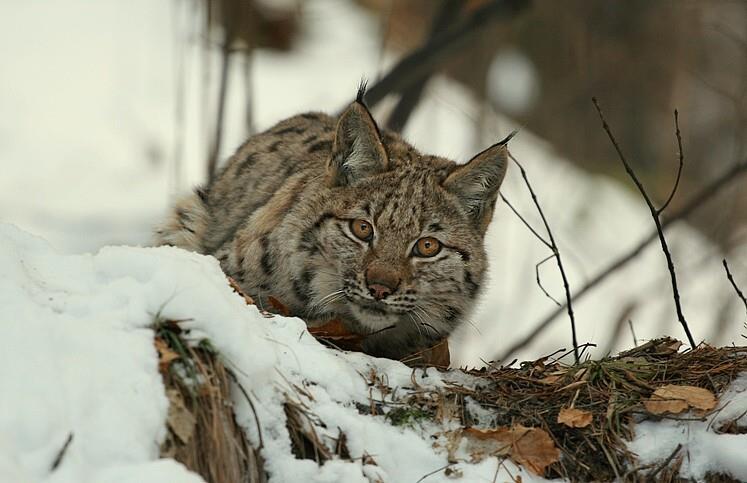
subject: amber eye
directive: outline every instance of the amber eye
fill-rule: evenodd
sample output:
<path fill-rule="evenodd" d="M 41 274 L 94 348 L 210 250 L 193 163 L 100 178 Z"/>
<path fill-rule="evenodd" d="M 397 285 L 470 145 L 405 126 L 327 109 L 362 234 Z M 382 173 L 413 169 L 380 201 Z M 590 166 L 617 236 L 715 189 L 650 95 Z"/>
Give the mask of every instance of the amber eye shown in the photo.
<path fill-rule="evenodd" d="M 354 235 L 358 238 L 364 241 L 371 241 L 373 234 L 373 229 L 370 223 L 361 219 L 357 219 L 350 222 L 350 228 Z"/>
<path fill-rule="evenodd" d="M 425 237 L 418 240 L 413 248 L 413 254 L 420 257 L 432 257 L 436 255 L 440 252 L 442 246 L 440 242 L 436 238 L 430 237 Z"/>

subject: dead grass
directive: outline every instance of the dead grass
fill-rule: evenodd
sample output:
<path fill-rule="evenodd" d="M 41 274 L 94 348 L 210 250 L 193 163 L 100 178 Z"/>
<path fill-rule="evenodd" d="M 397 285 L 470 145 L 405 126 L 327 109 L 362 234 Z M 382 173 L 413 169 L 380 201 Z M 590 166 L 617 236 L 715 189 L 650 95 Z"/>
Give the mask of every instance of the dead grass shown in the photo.
<path fill-rule="evenodd" d="M 440 404 L 461 404 L 461 424 L 467 429 L 479 421 L 464 402 L 467 396 L 492 413 L 491 426 L 541 428 L 549 434 L 562 454 L 559 462 L 551 464 L 544 473 L 547 478 L 563 477 L 575 481 L 647 481 L 652 477 L 658 481 L 676 481 L 682 455 L 675 454 L 670 461 L 660 467 L 643 467 L 638 465 L 635 455 L 628 451 L 625 443 L 633 437 L 634 420 L 659 418 L 688 419 L 677 415 L 652 415 L 646 411 L 643 402 L 648 400 L 656 388 L 668 384 L 706 388 L 717 396 L 742 372 L 747 371 L 747 347 L 716 348 L 703 344 L 692 350 L 678 352 L 681 342 L 664 337 L 616 356 L 569 365 L 549 357 L 522 364 L 519 368 L 491 367 L 467 372 L 483 381 L 474 388 L 453 385 L 440 394 L 440 401 L 431 394 L 416 393 L 408 400 L 409 406 L 436 413 Z M 560 411 L 569 408 L 578 409 L 580 413 L 590 413 L 591 422 L 585 427 L 572 427 L 558 421 Z M 712 481 L 730 481 L 723 475 L 711 475 Z"/>
<path fill-rule="evenodd" d="M 161 448 L 161 457 L 172 457 L 211 483 L 265 483 L 266 477 L 263 462 L 258 450 L 248 443 L 243 429 L 236 424 L 230 394 L 232 377 L 215 352 L 206 342 L 192 348 L 182 340 L 178 322 L 168 321 L 158 321 L 156 328 L 157 332 L 156 345 L 159 351 L 162 372 L 170 404 L 168 418 L 168 435 Z"/>
<path fill-rule="evenodd" d="M 747 371 L 747 347 L 715 348 L 704 344 L 680 353 L 681 342 L 665 337 L 612 357 L 572 364 L 562 362 L 567 355 L 545 357 L 516 368 L 491 366 L 478 370 L 464 371 L 477 382 L 466 386 L 452 383 L 438 390 L 424 390 L 414 382 L 408 394 L 389 408 L 381 399 L 357 407 L 362 414 L 381 415 L 392 425 L 415 427 L 422 421 L 458 421 L 463 429 L 451 432 L 447 437 L 477 436 L 483 439 L 509 438 L 513 447 L 522 442 L 510 439 L 515 432 L 540 431 L 537 436 L 545 439 L 545 451 L 560 453 L 547 461 L 536 460 L 535 471 L 549 478 L 561 477 L 576 481 L 680 481 L 678 475 L 685 453 L 676 450 L 667 461 L 653 466 L 641 466 L 625 445 L 633 436 L 633 422 L 651 418 L 704 419 L 709 413 L 692 411 L 686 416 L 663 413 L 655 416 L 648 411 L 653 392 L 665 385 L 688 386 L 706 389 L 718 397 L 740 373 Z M 156 344 L 171 406 L 168 420 L 169 434 L 162 447 L 162 455 L 174 458 L 212 483 L 235 482 L 265 482 L 266 476 L 259 448 L 252 447 L 235 421 L 230 396 L 230 388 L 234 379 L 207 342 L 192 348 L 182 340 L 178 322 L 158 321 Z M 331 459 L 352 460 L 346 444 L 347 436 L 340 430 L 338 437 L 321 436 L 317 428 L 327 428 L 299 398 L 287 396 L 285 406 L 286 424 L 296 457 L 314 460 L 320 465 Z M 392 393 L 384 378 L 372 373 L 370 384 L 382 394 Z M 500 452 L 488 456 L 508 457 L 526 464 L 526 455 L 517 455 L 504 445 Z M 727 433 L 743 432 L 744 426 L 728 423 L 716 430 Z M 727 475 L 711 474 L 706 481 L 732 481 Z M 376 464 L 373 458 L 364 454 L 362 464 Z M 472 413 L 475 403 L 482 408 L 481 415 Z M 485 421 L 485 410 L 490 414 L 490 421 Z"/>

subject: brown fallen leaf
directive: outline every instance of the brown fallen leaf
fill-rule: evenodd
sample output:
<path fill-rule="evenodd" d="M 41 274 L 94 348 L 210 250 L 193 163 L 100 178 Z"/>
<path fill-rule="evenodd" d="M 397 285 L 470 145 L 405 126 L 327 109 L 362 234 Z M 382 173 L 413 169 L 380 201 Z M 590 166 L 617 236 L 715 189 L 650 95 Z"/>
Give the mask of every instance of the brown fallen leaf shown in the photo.
<path fill-rule="evenodd" d="M 236 281 L 232 277 L 228 276 L 227 278 L 230 286 L 233 290 L 243 298 L 248 305 L 255 305 L 254 299 L 248 295 L 244 293 Z"/>
<path fill-rule="evenodd" d="M 362 343 L 365 338 L 363 335 L 350 332 L 341 319 L 333 319 L 320 325 L 308 327 L 309 333 L 320 341 L 325 342 L 332 346 L 344 350 L 362 352 Z"/>
<path fill-rule="evenodd" d="M 573 408 L 562 408 L 558 415 L 557 422 L 573 428 L 583 428 L 590 425 L 593 417 L 591 412 L 584 410 Z"/>
<path fill-rule="evenodd" d="M 713 409 L 716 405 L 717 400 L 711 391 L 706 389 L 692 386 L 680 385 L 665 385 L 655 390 L 650 399 L 643 402 L 644 406 L 648 412 L 657 415 L 668 413 L 677 414 L 691 408 L 707 411 Z"/>
<path fill-rule="evenodd" d="M 172 350 L 164 340 L 157 336 L 154 340 L 154 344 L 157 350 L 158 354 L 159 371 L 163 374 L 165 374 L 173 361 L 180 358 L 179 354 Z"/>
<path fill-rule="evenodd" d="M 547 385 L 552 385 L 559 381 L 563 376 L 563 375 L 556 374 L 552 374 L 547 376 L 546 376 L 541 379 L 538 380 L 539 383 Z"/>
<path fill-rule="evenodd" d="M 518 424 L 511 427 L 503 427 L 490 430 L 482 430 L 471 428 L 463 429 L 463 433 L 468 439 L 468 450 L 474 451 L 473 455 L 478 461 L 487 456 L 495 456 L 506 455 L 529 470 L 537 475 L 542 476 L 548 466 L 560 460 L 560 452 L 547 432 L 540 428 L 529 428 Z"/>
<path fill-rule="evenodd" d="M 194 432 L 196 424 L 196 419 L 186 406 L 184 402 L 183 397 L 179 391 L 174 389 L 168 389 L 166 393 L 169 403 L 167 418 L 167 425 L 183 444 L 187 444 L 191 438 Z"/>
<path fill-rule="evenodd" d="M 272 310 L 270 311 L 286 317 L 291 315 L 290 309 L 276 298 L 272 296 L 268 296 L 267 300 Z"/>

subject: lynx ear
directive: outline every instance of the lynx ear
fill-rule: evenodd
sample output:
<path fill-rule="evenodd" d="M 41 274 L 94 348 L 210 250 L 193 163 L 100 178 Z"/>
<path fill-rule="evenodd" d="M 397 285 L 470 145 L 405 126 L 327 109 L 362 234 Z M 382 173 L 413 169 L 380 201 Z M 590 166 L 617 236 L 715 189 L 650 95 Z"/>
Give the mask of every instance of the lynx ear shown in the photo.
<path fill-rule="evenodd" d="M 388 170 L 388 160 L 377 125 L 370 113 L 363 103 L 362 94 L 360 90 L 358 97 L 341 115 L 337 125 L 335 138 L 331 156 L 328 166 L 328 179 L 331 186 L 338 186 L 352 184 L 358 180 Z"/>
<path fill-rule="evenodd" d="M 508 157 L 507 142 L 516 133 L 512 133 L 509 137 L 479 153 L 466 164 L 458 166 L 444 181 L 443 186 L 460 200 L 464 208 L 481 233 L 485 233 L 487 227 L 491 220 L 499 189 L 507 171 Z"/>

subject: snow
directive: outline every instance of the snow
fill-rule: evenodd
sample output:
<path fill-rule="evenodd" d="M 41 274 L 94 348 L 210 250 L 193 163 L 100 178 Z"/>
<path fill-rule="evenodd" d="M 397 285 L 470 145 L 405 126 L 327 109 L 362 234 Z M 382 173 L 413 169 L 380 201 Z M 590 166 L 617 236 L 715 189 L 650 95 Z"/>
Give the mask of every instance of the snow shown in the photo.
<path fill-rule="evenodd" d="M 207 337 L 255 401 L 256 415 L 238 390 L 234 396 L 237 418 L 252 443 L 258 446 L 257 420 L 263 436 L 263 456 L 272 481 L 364 482 L 375 476 L 384 481 L 414 481 L 449 464 L 445 451 L 434 448 L 430 436 L 449 429 L 433 424 L 410 428 L 390 426 L 382 416 L 360 416 L 354 403 L 370 404 L 370 397 L 390 404 L 409 394 L 415 381 L 419 389 L 439 388 L 445 381 L 437 371 L 414 371 L 398 362 L 328 349 L 316 342 L 299 318 L 266 317 L 231 290 L 215 259 L 172 248 L 105 247 L 95 254 L 62 255 L 44 241 L 5 223 L 0 226 L 0 363 L 0 481 L 90 482 L 101 481 L 202 481 L 172 460 L 158 460 L 159 446 L 165 436 L 165 421 L 168 404 L 157 366 L 152 327 L 156 317 L 180 321 L 194 343 Z M 315 427 L 321 438 L 336 439 L 342 430 L 354 461 L 330 460 L 320 468 L 314 461 L 295 459 L 285 421 L 284 404 L 288 399 L 301 404 L 327 427 Z M 497 462 L 458 465 L 468 481 L 492 480 Z M 392 394 L 380 394 L 368 384 L 373 376 L 384 377 L 390 387 L 398 389 Z M 522 475 L 525 481 L 541 481 L 506 461 L 500 470 Z M 70 434 L 74 436 L 57 470 L 49 470 Z M 360 456 L 372 455 L 378 466 L 362 464 Z M 426 481 L 444 481 L 445 477 L 437 472 Z"/>
<path fill-rule="evenodd" d="M 745 456 L 747 441 L 747 374 L 742 374 L 739 378 L 735 379 L 728 390 L 721 396 L 719 405 L 713 413 L 702 421 L 686 420 L 697 418 L 695 414 L 685 414 L 677 417 L 682 420 L 665 419 L 659 422 L 645 421 L 636 426 L 636 438 L 629 445 L 629 449 L 639 455 L 641 465 L 652 464 L 665 461 L 681 444 L 680 454 L 684 455 L 680 473 L 681 478 L 703 481 L 709 472 L 729 475 L 738 480 L 743 481 L 747 480 L 747 460 Z M 719 434 L 718 430 L 725 424 L 735 421 L 744 434 Z"/>
<path fill-rule="evenodd" d="M 261 452 L 272 482 L 299 481 L 319 482 L 420 481 L 476 481 L 512 480 L 518 475 L 527 482 L 544 481 L 507 460 L 488 459 L 473 464 L 465 450 L 456 451 L 457 463 L 448 461 L 446 433 L 457 428 L 457 421 L 423 421 L 392 427 L 382 415 L 361 415 L 355 404 L 370 405 L 372 400 L 391 408 L 415 391 L 437 390 L 449 381 L 468 386 L 474 382 L 467 375 L 410 369 L 399 362 L 325 348 L 308 333 L 301 319 L 265 316 L 232 291 L 216 259 L 169 247 L 147 248 L 119 246 L 104 247 L 95 254 L 67 255 L 55 251 L 48 243 L 7 223 L 0 227 L 0 388 L 0 481 L 29 482 L 120 482 L 203 481 L 173 460 L 159 458 L 159 447 L 166 434 L 165 422 L 168 404 L 158 369 L 152 326 L 156 318 L 180 320 L 192 344 L 207 338 L 253 400 L 256 414 L 237 387 L 232 394 L 237 420 L 252 444 L 258 446 L 261 431 L 264 446 Z M 631 447 L 644 464 L 663 460 L 681 442 L 688 456 L 681 475 L 698 479 L 708 471 L 724 470 L 739 478 L 747 478 L 743 454 L 747 435 L 718 435 L 715 429 L 747 412 L 747 374 L 736 380 L 721 400 L 721 407 L 705 421 L 664 421 L 639 423 Z M 332 459 L 319 466 L 314 461 L 297 459 L 292 453 L 284 406 L 289 400 L 305 408 L 321 441 L 335 441 L 342 432 L 353 460 Z M 70 434 L 73 438 L 57 470 L 50 470 Z M 476 406 L 470 409 L 489 428 L 490 415 Z M 380 392 L 375 380 L 384 381 L 393 391 Z M 371 455 L 377 465 L 364 464 L 362 456 Z M 448 467 L 454 472 L 450 477 L 442 471 Z"/>

